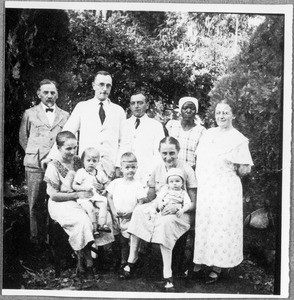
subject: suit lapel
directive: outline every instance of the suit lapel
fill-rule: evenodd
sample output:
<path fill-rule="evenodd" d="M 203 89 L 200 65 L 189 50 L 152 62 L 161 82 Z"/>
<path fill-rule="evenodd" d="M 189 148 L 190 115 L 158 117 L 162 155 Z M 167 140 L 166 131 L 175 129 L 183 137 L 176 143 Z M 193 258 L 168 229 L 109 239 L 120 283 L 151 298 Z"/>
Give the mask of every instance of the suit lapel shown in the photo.
<path fill-rule="evenodd" d="M 62 118 L 61 110 L 57 105 L 55 108 L 55 117 L 53 122 L 52 127 L 54 127 L 58 124 L 59 124 Z"/>
<path fill-rule="evenodd" d="M 41 103 L 36 107 L 37 109 L 37 116 L 41 122 L 45 124 L 47 127 L 51 127 L 49 123 L 48 119 L 44 110 L 41 105 Z"/>

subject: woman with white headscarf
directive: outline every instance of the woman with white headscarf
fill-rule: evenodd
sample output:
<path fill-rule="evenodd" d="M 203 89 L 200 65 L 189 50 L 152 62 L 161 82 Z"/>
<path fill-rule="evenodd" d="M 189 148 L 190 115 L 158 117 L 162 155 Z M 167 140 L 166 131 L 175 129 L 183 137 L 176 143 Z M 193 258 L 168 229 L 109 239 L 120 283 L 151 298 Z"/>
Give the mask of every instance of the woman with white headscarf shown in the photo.
<path fill-rule="evenodd" d="M 197 99 L 193 97 L 184 97 L 179 100 L 179 108 L 181 119 L 179 120 L 170 120 L 166 125 L 169 135 L 175 138 L 179 141 L 181 149 L 179 155 L 179 160 L 188 163 L 195 170 L 196 158 L 196 150 L 200 139 L 202 135 L 205 131 L 205 128 L 201 124 L 200 118 L 197 114 L 199 105 Z"/>

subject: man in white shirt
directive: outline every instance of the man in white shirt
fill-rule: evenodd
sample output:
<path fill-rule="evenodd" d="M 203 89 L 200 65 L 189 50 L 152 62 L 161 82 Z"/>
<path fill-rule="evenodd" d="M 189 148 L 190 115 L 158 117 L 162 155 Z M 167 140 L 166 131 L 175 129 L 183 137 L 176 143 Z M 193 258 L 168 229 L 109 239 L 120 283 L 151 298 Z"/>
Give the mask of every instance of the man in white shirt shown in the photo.
<path fill-rule="evenodd" d="M 116 165 L 118 174 L 120 163 L 120 158 L 123 153 L 129 151 L 129 144 L 126 138 L 126 116 L 122 107 L 110 101 L 109 96 L 112 86 L 112 79 L 110 74 L 105 71 L 99 71 L 95 77 L 92 85 L 95 95 L 93 99 L 79 102 L 74 109 L 68 121 L 62 130 L 68 130 L 75 134 L 79 131 L 79 155 L 81 155 L 84 150 L 89 147 L 97 148 L 100 154 L 100 158 L 106 174 L 110 177 L 114 176 L 115 167 Z M 57 149 L 55 145 L 49 154 L 49 158 L 54 158 L 57 154 Z"/>
<path fill-rule="evenodd" d="M 55 141 L 56 135 L 61 131 L 69 116 L 69 113 L 61 109 L 55 104 L 58 97 L 57 87 L 55 82 L 47 79 L 45 79 L 40 82 L 37 94 L 41 102 L 37 105 L 25 111 L 21 123 L 19 133 L 19 142 L 25 152 L 24 163 L 26 174 L 26 179 L 28 190 L 28 197 L 30 216 L 30 236 L 32 243 L 39 245 L 45 241 L 45 235 L 46 205 L 46 185 L 43 180 L 45 171 L 43 162 L 45 161 L 50 150 Z"/>
<path fill-rule="evenodd" d="M 133 95 L 130 100 L 130 108 L 132 112 L 132 116 L 127 121 L 127 130 L 131 144 L 131 152 L 133 152 L 137 158 L 138 162 L 138 169 L 134 177 L 139 180 L 143 185 L 145 187 L 147 187 L 147 183 L 150 175 L 156 165 L 162 161 L 158 149 L 160 140 L 164 138 L 165 136 L 162 124 L 154 119 L 150 118 L 146 114 L 149 104 L 145 96 L 142 92 L 140 92 Z"/>

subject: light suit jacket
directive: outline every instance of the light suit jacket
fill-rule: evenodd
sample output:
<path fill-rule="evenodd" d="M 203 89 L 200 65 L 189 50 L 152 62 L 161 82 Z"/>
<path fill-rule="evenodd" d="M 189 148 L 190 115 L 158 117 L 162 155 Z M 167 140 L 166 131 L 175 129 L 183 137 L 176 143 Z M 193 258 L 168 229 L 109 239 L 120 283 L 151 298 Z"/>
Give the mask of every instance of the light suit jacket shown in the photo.
<path fill-rule="evenodd" d="M 66 122 L 69 117 L 69 113 L 63 110 L 56 106 L 55 113 L 55 118 L 51 127 L 49 123 L 45 112 L 41 104 L 41 103 L 31 108 L 26 110 L 23 115 L 20 127 L 19 134 L 19 142 L 25 152 L 24 165 L 26 167 L 38 169 L 42 168 L 41 167 L 41 162 L 48 154 L 55 141 L 57 135 L 62 129 Z"/>
<path fill-rule="evenodd" d="M 105 172 L 109 175 L 114 165 L 119 166 L 120 164 L 120 158 L 123 153 L 130 150 L 130 143 L 128 139 L 128 135 L 126 133 L 126 116 L 123 108 L 118 105 L 113 103 L 108 98 L 104 102 L 104 108 L 106 117 L 104 122 L 102 125 L 99 116 L 99 100 L 94 98 L 89 100 L 80 102 L 77 104 L 63 129 L 70 131 L 75 134 L 79 132 L 79 156 L 88 147 L 93 147 L 98 149 L 102 160 L 104 161 L 104 166 Z M 58 155 L 56 146 L 55 144 L 48 156 L 53 159 Z M 106 167 L 108 161 L 110 166 Z"/>

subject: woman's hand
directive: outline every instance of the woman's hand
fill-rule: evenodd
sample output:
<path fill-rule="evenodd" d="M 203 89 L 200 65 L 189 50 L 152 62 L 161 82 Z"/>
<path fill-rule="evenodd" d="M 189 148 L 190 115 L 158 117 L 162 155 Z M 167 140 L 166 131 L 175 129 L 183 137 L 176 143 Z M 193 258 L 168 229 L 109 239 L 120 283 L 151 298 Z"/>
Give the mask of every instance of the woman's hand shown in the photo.
<path fill-rule="evenodd" d="M 104 185 L 101 183 L 96 182 L 98 183 L 93 183 L 94 188 L 98 191 L 102 191 L 104 189 Z"/>
<path fill-rule="evenodd" d="M 93 195 L 93 191 L 92 189 L 88 191 L 87 190 L 83 191 L 76 192 L 78 193 L 78 198 L 82 199 L 89 198 L 93 197 L 94 193 Z"/>
<path fill-rule="evenodd" d="M 163 210 L 165 206 L 165 203 L 162 201 L 160 201 L 159 205 L 158 203 L 158 208 L 159 210 Z"/>
<path fill-rule="evenodd" d="M 118 217 L 119 217 L 123 219 L 130 219 L 132 215 L 132 212 L 118 212 Z"/>
<path fill-rule="evenodd" d="M 177 210 L 176 215 L 178 218 L 182 216 L 185 211 L 182 209 L 178 210 L 178 212 Z"/>
<path fill-rule="evenodd" d="M 162 213 L 161 211 L 162 216 L 172 214 L 176 214 L 177 210 L 177 208 L 173 205 L 166 205 L 162 211 Z"/>

